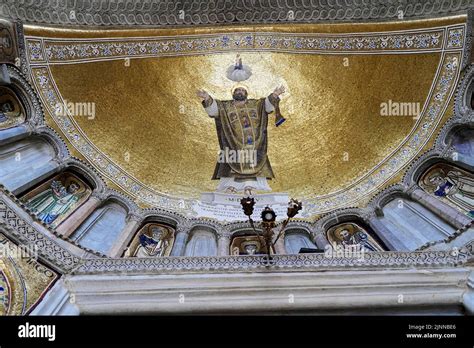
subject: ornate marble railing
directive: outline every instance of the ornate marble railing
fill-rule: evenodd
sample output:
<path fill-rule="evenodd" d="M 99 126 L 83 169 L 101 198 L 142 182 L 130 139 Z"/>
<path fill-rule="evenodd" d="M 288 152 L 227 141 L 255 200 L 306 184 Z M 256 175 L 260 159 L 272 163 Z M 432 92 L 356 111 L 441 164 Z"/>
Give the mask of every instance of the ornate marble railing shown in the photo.
<path fill-rule="evenodd" d="M 240 272 L 273 271 L 307 271 L 340 270 L 355 268 L 361 269 L 365 268 L 372 269 L 408 268 L 417 267 L 425 268 L 461 266 L 473 258 L 469 253 L 455 251 L 421 252 L 375 252 L 365 253 L 362 258 L 342 257 L 327 257 L 324 253 L 316 254 L 273 255 L 269 261 L 265 255 L 250 256 L 194 257 L 137 258 L 119 259 L 97 259 L 85 260 L 74 270 L 72 274 L 88 274 L 121 273 L 127 272 L 134 273 L 160 273 L 217 272 L 236 271 Z"/>

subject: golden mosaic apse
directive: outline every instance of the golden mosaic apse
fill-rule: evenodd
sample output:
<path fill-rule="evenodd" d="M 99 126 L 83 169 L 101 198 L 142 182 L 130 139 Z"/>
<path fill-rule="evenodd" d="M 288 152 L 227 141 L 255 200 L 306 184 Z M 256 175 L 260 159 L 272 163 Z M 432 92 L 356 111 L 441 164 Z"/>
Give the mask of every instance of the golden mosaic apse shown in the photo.
<path fill-rule="evenodd" d="M 65 135 L 75 154 L 87 160 L 115 185 L 144 205 L 170 207 L 178 210 L 204 192 L 215 191 L 218 182 L 211 180 L 219 149 L 214 122 L 206 113 L 196 95 L 196 89 L 204 89 L 217 99 L 230 99 L 234 83 L 226 78 L 225 73 L 239 51 L 244 62 L 252 68 L 253 75 L 245 82 L 251 98 L 266 97 L 279 85 L 287 87 L 279 107 L 288 121 L 276 128 L 270 115 L 268 154 L 276 178 L 269 182 L 273 192 L 286 192 L 307 201 L 312 214 L 346 205 L 357 205 L 395 177 L 415 157 L 425 148 L 448 115 L 446 111 L 459 76 L 462 54 L 465 17 L 457 17 L 448 20 L 411 22 L 399 24 L 342 26 L 298 26 L 233 28 L 192 31 L 167 30 L 164 34 L 159 31 L 119 32 L 57 31 L 32 27 L 26 31 L 32 78 L 47 107 L 47 122 Z M 53 107 L 58 102 L 93 103 L 95 115 L 59 115 Z M 409 115 L 382 116 L 382 106 L 408 102 L 419 107 L 420 117 Z M 280 35 L 275 40 L 272 31 Z"/>

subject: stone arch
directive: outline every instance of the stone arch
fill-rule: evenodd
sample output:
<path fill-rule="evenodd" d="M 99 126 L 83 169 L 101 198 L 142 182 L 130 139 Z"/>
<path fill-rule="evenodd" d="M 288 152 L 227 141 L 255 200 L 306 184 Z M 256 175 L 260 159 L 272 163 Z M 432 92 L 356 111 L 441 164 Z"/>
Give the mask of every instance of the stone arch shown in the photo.
<path fill-rule="evenodd" d="M 398 190 L 393 190 L 383 193 L 377 203 L 378 215 L 376 219 L 384 226 L 380 236 L 388 246 L 396 250 L 415 250 L 422 245 L 429 241 L 441 239 L 454 233 L 454 227 L 449 224 L 436 214 L 420 203 L 410 197 L 404 191 Z"/>
<path fill-rule="evenodd" d="M 127 214 L 127 209 L 125 204 L 114 197 L 109 197 L 85 219 L 73 233 L 70 239 L 82 246 L 108 255 L 118 237 L 123 230 L 126 224 Z"/>
<path fill-rule="evenodd" d="M 47 178 L 61 171 L 65 159 L 69 157 L 69 153 L 66 147 L 58 138 L 55 134 L 47 129 L 43 129 L 41 133 L 36 133 L 12 142 L 4 143 L 0 148 L 0 155 L 2 164 L 0 166 L 0 182 L 9 190 L 16 195 L 23 193 Z"/>
<path fill-rule="evenodd" d="M 184 252 L 185 256 L 217 256 L 217 239 L 218 235 L 216 230 L 207 224 L 196 223 L 191 228 Z"/>
<path fill-rule="evenodd" d="M 44 114 L 43 109 L 41 105 L 40 99 L 37 94 L 35 90 L 21 72 L 14 66 L 8 64 L 7 68 L 11 83 L 11 84 L 7 86 L 15 92 L 18 98 L 22 103 L 25 109 L 26 113 L 26 122 L 33 128 L 40 126 L 44 124 Z"/>
<path fill-rule="evenodd" d="M 474 64 L 471 64 L 465 68 L 465 69 L 456 94 L 454 112 L 455 110 L 455 118 L 466 119 L 472 119 L 474 112 L 473 97 L 474 99 Z"/>
<path fill-rule="evenodd" d="M 451 126 L 446 134 L 444 141 L 446 145 L 446 150 L 443 157 L 452 161 L 461 166 L 464 166 L 470 170 L 474 170 L 474 123 L 469 124 L 465 123 L 460 124 L 456 123 Z"/>
<path fill-rule="evenodd" d="M 284 244 L 286 252 L 290 254 L 298 254 L 301 248 L 314 249 L 318 249 L 317 245 L 313 241 L 312 234 L 310 230 L 301 226 L 290 226 L 285 229 L 284 240 Z"/>
<path fill-rule="evenodd" d="M 105 182 L 98 172 L 89 165 L 74 157 L 71 157 L 63 162 L 64 167 L 64 171 L 68 170 L 80 175 L 80 176 L 84 178 L 91 187 L 96 193 L 104 193 L 106 189 L 106 184 Z"/>
<path fill-rule="evenodd" d="M 331 239 L 328 233 L 338 226 L 341 226 L 345 224 L 355 224 L 362 230 L 368 234 L 370 239 L 374 241 L 381 249 L 388 250 L 388 248 L 383 238 L 379 235 L 379 231 L 374 228 L 369 222 L 369 217 L 375 215 L 374 207 L 370 206 L 366 208 L 347 208 L 338 210 L 322 217 L 316 224 L 319 230 L 323 231 L 325 237 L 330 244 Z"/>

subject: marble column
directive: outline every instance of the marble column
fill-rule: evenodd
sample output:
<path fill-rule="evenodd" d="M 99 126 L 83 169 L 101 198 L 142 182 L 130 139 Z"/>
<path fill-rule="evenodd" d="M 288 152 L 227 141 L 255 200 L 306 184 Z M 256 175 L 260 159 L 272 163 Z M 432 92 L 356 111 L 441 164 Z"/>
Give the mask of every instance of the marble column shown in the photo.
<path fill-rule="evenodd" d="M 462 228 L 471 223 L 472 219 L 471 219 L 453 207 L 443 202 L 439 199 L 429 194 L 419 187 L 416 186 L 409 191 L 410 197 L 424 206 L 458 229 Z"/>
<path fill-rule="evenodd" d="M 218 256 L 226 256 L 230 255 L 230 235 L 226 234 L 219 234 L 218 237 Z"/>
<path fill-rule="evenodd" d="M 134 234 L 138 229 L 142 222 L 143 218 L 139 216 L 134 213 L 129 213 L 126 219 L 126 224 L 108 254 L 112 257 L 121 257 L 127 246 L 131 240 Z"/>
<path fill-rule="evenodd" d="M 389 230 L 385 225 L 380 219 L 380 218 L 375 215 L 368 217 L 365 221 L 372 229 L 378 237 L 382 240 L 389 250 L 406 250 L 406 247 L 402 240 L 399 239 L 396 234 Z"/>
<path fill-rule="evenodd" d="M 72 214 L 59 224 L 55 231 L 65 237 L 70 237 L 74 232 L 87 218 L 93 211 L 99 207 L 101 203 L 101 199 L 93 193 L 77 210 L 75 210 Z"/>
<path fill-rule="evenodd" d="M 330 244 L 325 235 L 326 234 L 322 232 L 318 232 L 313 235 L 313 241 L 319 249 L 321 249 L 325 250 L 326 246 Z"/>
<path fill-rule="evenodd" d="M 189 226 L 183 225 L 178 224 L 176 231 L 175 241 L 170 256 L 183 256 L 185 252 L 185 249 L 189 234 L 190 230 Z"/>

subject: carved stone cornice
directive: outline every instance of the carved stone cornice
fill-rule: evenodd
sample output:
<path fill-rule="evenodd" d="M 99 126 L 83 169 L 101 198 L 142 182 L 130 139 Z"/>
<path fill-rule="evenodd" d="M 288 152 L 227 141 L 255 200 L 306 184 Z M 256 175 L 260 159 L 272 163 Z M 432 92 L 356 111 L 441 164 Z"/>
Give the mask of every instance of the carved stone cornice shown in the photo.
<path fill-rule="evenodd" d="M 159 208 L 150 208 L 148 209 L 142 209 L 141 213 L 143 217 L 146 222 L 151 221 L 159 222 L 167 224 L 175 227 L 184 223 L 188 219 L 184 215 L 174 212 L 169 211 Z"/>
<path fill-rule="evenodd" d="M 286 231 L 290 230 L 299 229 L 304 230 L 309 233 L 311 233 L 313 231 L 314 227 L 314 223 L 311 223 L 307 221 L 296 219 L 291 219 L 289 223 L 287 225 L 285 229 Z M 281 224 L 280 222 L 279 226 Z"/>
<path fill-rule="evenodd" d="M 189 232 L 199 227 L 203 227 L 218 236 L 221 230 L 222 225 L 214 220 L 213 219 L 203 218 L 193 218 L 188 220 Z"/>
<path fill-rule="evenodd" d="M 232 234 L 244 230 L 252 230 L 252 227 L 247 219 L 242 221 L 238 221 L 225 224 L 224 227 L 227 230 Z M 258 228 L 258 222 L 256 225 L 257 230 L 261 230 Z"/>
<path fill-rule="evenodd" d="M 398 20 L 400 15 L 404 19 L 435 17 L 465 13 L 473 6 L 470 1 L 443 0 L 353 1 L 320 1 L 302 0 L 297 2 L 276 0 L 244 0 L 236 1 L 216 0 L 210 1 L 200 0 L 196 1 L 188 0 L 177 2 L 170 0 L 128 1 L 124 0 L 94 0 L 64 1 L 47 0 L 39 2 L 33 1 L 24 2 L 8 1 L 0 4 L 0 16 L 29 23 L 36 23 L 69 26 L 83 26 L 166 27 L 173 26 L 275 23 L 341 22 Z"/>
<path fill-rule="evenodd" d="M 220 232 L 222 233 L 218 233 L 217 236 L 218 240 L 222 239 L 229 240 L 231 239 L 232 235 L 230 233 L 226 232 Z"/>
<path fill-rule="evenodd" d="M 107 195 L 105 191 L 99 191 L 93 190 L 91 194 L 91 197 L 93 197 L 100 201 L 104 201 L 107 197 Z"/>
<path fill-rule="evenodd" d="M 176 228 L 176 234 L 182 234 L 189 235 L 190 231 L 191 231 L 192 225 L 190 221 L 188 220 L 180 220 L 177 225 Z"/>

